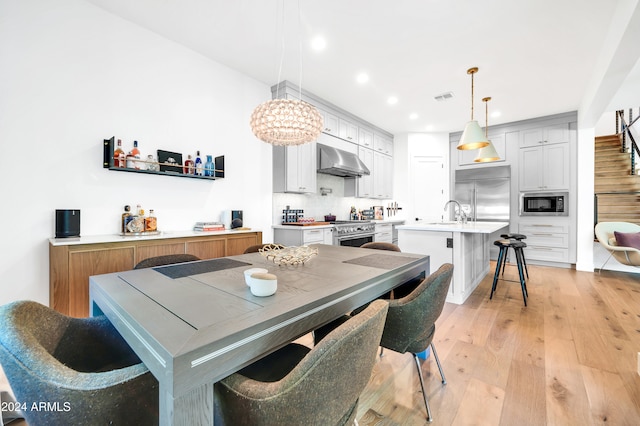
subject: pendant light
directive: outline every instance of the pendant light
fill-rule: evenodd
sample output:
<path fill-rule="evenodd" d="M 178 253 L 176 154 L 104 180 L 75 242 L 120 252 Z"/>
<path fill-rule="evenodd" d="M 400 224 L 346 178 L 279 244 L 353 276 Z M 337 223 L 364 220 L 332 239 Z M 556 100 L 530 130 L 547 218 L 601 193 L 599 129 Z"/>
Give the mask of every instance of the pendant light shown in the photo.
<path fill-rule="evenodd" d="M 318 110 L 312 105 L 302 100 L 302 46 L 300 34 L 300 4 L 298 0 L 298 28 L 300 63 L 300 90 L 299 99 L 279 99 L 276 91 L 276 98 L 265 102 L 257 106 L 252 113 L 250 124 L 254 135 L 259 139 L 270 144 L 282 146 L 299 145 L 313 141 L 317 139 L 323 127 L 323 119 Z M 281 4 L 282 10 L 282 49 L 278 79 L 278 91 L 285 49 L 284 20 L 284 0 Z"/>
<path fill-rule="evenodd" d="M 485 138 L 488 142 L 488 145 L 482 148 L 480 148 L 477 156 L 474 160 L 474 162 L 491 162 L 501 160 L 492 142 L 488 138 L 488 103 L 491 99 L 491 97 L 486 97 L 481 100 L 485 103 L 485 114 L 486 118 L 485 131 Z"/>
<path fill-rule="evenodd" d="M 467 70 L 467 74 L 471 74 L 471 120 L 466 125 L 459 143 L 456 149 L 463 150 L 469 150 L 481 148 L 488 145 L 489 143 L 485 137 L 477 121 L 473 119 L 474 105 L 474 74 L 478 72 L 478 67 L 474 67 Z"/>

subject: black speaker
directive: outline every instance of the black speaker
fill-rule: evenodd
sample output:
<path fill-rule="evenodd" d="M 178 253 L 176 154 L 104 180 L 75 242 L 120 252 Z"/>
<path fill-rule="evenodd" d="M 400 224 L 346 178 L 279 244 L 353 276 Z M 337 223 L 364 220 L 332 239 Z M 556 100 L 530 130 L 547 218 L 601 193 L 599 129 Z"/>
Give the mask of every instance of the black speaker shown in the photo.
<path fill-rule="evenodd" d="M 243 211 L 241 210 L 232 210 L 231 215 L 231 229 L 233 229 L 238 228 L 243 226 Z"/>
<path fill-rule="evenodd" d="M 55 236 L 56 238 L 79 237 L 80 235 L 80 210 L 56 210 L 56 229 Z"/>

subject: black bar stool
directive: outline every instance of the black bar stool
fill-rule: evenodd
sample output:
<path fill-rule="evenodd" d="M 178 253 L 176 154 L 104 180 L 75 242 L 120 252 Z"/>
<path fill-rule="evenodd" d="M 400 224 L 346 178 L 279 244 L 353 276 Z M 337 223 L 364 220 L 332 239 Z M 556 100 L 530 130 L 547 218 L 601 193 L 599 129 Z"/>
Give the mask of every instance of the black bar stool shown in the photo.
<path fill-rule="evenodd" d="M 493 244 L 500 248 L 494 276 L 492 288 L 490 296 L 490 301 L 495 292 L 501 269 L 504 271 L 504 265 L 506 261 L 507 252 L 510 247 L 514 249 L 519 275 L 522 292 L 523 295 L 524 305 L 527 306 L 527 300 L 528 294 L 526 286 L 526 282 L 523 269 L 523 261 L 524 259 L 523 250 L 526 246 L 526 243 L 513 239 L 504 239 L 500 240 L 496 240 Z"/>
<path fill-rule="evenodd" d="M 521 241 L 527 238 L 527 236 L 523 234 L 515 233 L 509 233 L 505 234 L 501 234 L 501 238 L 511 239 L 519 241 Z M 524 266 L 527 278 L 528 279 L 529 278 L 527 265 L 524 257 L 524 253 L 522 249 L 520 253 L 521 255 L 521 259 Z M 504 269 L 506 265 L 504 262 L 502 274 L 504 275 Z M 525 246 L 526 248 L 526 243 Z"/>

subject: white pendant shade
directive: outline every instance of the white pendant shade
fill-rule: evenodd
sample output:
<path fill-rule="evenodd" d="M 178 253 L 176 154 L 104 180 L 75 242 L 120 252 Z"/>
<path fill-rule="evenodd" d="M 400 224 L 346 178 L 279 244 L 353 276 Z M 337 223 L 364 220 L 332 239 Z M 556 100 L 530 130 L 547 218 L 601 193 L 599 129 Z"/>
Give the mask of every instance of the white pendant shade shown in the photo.
<path fill-rule="evenodd" d="M 462 136 L 458 145 L 457 144 L 457 149 L 462 150 L 467 150 L 478 149 L 489 145 L 489 141 L 488 141 L 476 120 L 472 120 L 467 123 L 463 132 Z"/>
<path fill-rule="evenodd" d="M 474 160 L 474 162 L 491 162 L 501 160 L 492 142 L 488 140 L 489 144 L 481 149 L 479 149 L 477 157 Z"/>

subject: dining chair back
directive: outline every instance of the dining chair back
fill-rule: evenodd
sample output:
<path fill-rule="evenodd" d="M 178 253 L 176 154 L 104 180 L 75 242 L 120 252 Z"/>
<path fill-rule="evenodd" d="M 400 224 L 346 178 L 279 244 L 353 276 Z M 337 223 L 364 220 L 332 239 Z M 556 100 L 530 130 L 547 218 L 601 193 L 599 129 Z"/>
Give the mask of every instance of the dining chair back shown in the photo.
<path fill-rule="evenodd" d="M 389 303 L 381 299 L 370 304 L 365 310 L 351 318 L 332 331 L 317 345 L 311 349 L 303 345 L 292 343 L 250 365 L 244 369 L 215 384 L 217 416 L 222 417 L 224 424 L 261 425 L 340 425 L 353 424 L 356 416 L 359 397 L 366 386 L 372 373 Z"/>
<path fill-rule="evenodd" d="M 125 424 L 148 425 L 158 424 L 158 382 L 111 324 L 105 316 L 89 318 L 71 318 L 34 301 L 18 301 L 0 307 L 0 362 L 17 401 L 28 407 L 22 412 L 27 423 L 32 426 L 51 425 Z"/>

